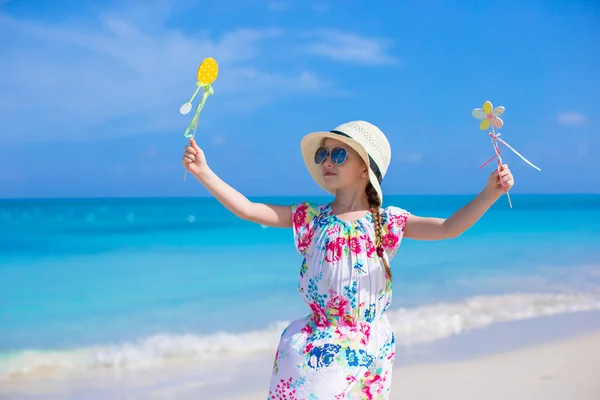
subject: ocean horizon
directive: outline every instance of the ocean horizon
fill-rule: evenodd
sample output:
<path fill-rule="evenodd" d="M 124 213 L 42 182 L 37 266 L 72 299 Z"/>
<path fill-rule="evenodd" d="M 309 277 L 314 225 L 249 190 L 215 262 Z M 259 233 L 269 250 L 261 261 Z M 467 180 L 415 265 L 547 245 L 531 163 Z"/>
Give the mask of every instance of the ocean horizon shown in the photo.
<path fill-rule="evenodd" d="M 242 373 L 251 360 L 262 360 L 260 367 L 268 371 L 281 331 L 290 321 L 310 313 L 296 289 L 301 257 L 294 251 L 292 229 L 269 228 L 237 218 L 211 197 L 0 199 L 0 384 L 18 379 L 35 379 L 42 374 L 99 374 L 115 371 L 159 371 L 174 363 L 195 362 L 208 367 L 185 379 L 208 382 Z M 405 239 L 391 265 L 394 275 L 393 303 L 388 313 L 399 347 L 408 348 L 434 342 L 496 324 L 600 309 L 600 194 L 511 194 L 512 210 L 503 196 L 474 227 L 458 238 L 428 243 Z M 449 217 L 475 195 L 388 195 L 384 205 L 395 205 L 421 216 Z M 251 197 L 254 201 L 288 204 L 306 200 L 327 203 L 333 198 L 321 196 Z M 228 366 L 218 370 L 207 366 L 223 364 Z M 73 393 L 58 398 L 79 398 Z"/>

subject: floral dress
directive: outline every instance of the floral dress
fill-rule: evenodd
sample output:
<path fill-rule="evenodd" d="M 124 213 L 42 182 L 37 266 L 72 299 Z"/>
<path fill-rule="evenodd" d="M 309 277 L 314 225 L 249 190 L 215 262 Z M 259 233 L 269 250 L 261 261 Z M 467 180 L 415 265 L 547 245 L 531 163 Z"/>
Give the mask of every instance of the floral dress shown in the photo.
<path fill-rule="evenodd" d="M 342 221 L 332 211 L 331 206 L 303 202 L 292 206 L 294 239 L 297 250 L 303 256 L 298 289 L 311 311 L 309 315 L 291 322 L 283 331 L 274 361 L 268 399 L 305 400 L 375 399 L 384 400 L 389 398 L 395 348 L 394 335 L 386 314 L 392 298 L 392 285 L 385 275 L 385 268 L 376 252 L 373 215 L 369 213 L 362 218 L 352 221 Z M 399 248 L 409 212 L 396 207 L 388 207 L 380 210 L 382 218 L 384 257 L 389 261 Z"/>

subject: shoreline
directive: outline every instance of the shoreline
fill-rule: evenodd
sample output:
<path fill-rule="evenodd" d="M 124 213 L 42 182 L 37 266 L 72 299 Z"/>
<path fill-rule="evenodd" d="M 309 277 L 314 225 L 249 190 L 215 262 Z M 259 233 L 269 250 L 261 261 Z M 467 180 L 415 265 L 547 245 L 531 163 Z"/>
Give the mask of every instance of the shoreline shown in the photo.
<path fill-rule="evenodd" d="M 482 392 L 490 400 L 511 399 L 591 399 L 590 392 L 600 393 L 600 385 L 593 373 L 600 363 L 600 311 L 577 312 L 495 324 L 431 343 L 406 347 L 397 345 L 391 399 L 481 399 Z M 265 400 L 273 354 L 261 354 L 243 363 L 228 363 L 232 360 L 220 359 L 210 363 L 187 362 L 177 363 L 156 370 L 136 371 L 101 371 L 97 373 L 54 376 L 39 375 L 37 379 L 19 379 L 0 382 L 0 399 L 4 397 L 13 400 L 52 399 L 81 399 L 92 400 L 110 398 L 159 400 L 176 398 L 180 400 L 192 399 Z M 198 379 L 208 368 L 211 372 L 209 381 Z M 232 376 L 222 375 L 218 371 L 230 371 Z"/>

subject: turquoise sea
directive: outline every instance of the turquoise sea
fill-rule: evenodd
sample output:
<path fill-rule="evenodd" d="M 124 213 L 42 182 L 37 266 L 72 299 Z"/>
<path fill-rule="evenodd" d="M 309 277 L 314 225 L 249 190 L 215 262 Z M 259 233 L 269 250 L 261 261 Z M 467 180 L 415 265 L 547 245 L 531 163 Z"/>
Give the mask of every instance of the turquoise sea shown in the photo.
<path fill-rule="evenodd" d="M 216 370 L 221 380 L 240 372 L 252 360 L 263 359 L 261 376 L 267 377 L 281 330 L 290 320 L 309 314 L 296 288 L 301 259 L 294 249 L 291 229 L 269 228 L 238 219 L 212 198 L 122 198 L 118 199 L 60 199 L 0 200 L 0 394 L 2 386 L 11 398 L 104 398 L 108 385 L 88 391 L 92 375 L 144 371 L 149 374 L 170 366 L 194 363 L 193 373 L 173 375 L 162 386 L 214 382 Z M 400 346 L 411 347 L 503 322 L 600 309 L 600 195 L 512 195 L 512 210 L 503 196 L 473 228 L 455 240 L 420 242 L 405 239 L 392 265 L 394 272 L 394 301 L 389 313 Z M 469 201 L 473 196 L 386 196 L 386 205 L 396 205 L 418 215 L 446 217 Z M 54 374 L 74 377 L 56 396 L 19 392 L 18 380 L 32 382 Z M 328 203 L 331 197 L 275 198 L 253 198 L 252 200 L 280 204 L 306 200 Z M 122 396 L 156 390 L 156 379 L 152 385 L 119 385 Z M 268 380 L 257 385 L 267 388 Z"/>

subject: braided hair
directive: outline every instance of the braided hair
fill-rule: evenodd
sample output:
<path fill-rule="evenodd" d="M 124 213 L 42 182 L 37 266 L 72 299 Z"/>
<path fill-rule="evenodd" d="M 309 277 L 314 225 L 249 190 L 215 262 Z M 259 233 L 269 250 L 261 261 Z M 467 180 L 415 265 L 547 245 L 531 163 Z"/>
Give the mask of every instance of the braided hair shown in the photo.
<path fill-rule="evenodd" d="M 380 213 L 380 208 L 382 204 L 378 194 L 376 190 L 370 182 L 366 185 L 366 194 L 374 221 L 374 227 L 376 239 L 375 243 L 377 255 L 379 256 L 383 263 L 385 268 L 386 277 L 391 280 L 392 276 L 392 273 L 388 263 L 384 257 L 384 249 L 382 243 L 383 232 L 382 223 L 382 217 Z"/>

